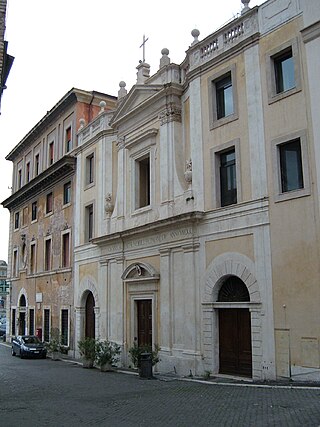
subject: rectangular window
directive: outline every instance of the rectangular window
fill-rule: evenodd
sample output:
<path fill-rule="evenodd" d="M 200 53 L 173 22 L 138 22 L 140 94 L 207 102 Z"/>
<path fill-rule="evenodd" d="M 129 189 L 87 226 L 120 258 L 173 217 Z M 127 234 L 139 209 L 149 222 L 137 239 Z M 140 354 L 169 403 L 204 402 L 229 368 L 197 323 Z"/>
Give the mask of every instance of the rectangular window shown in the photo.
<path fill-rule="evenodd" d="M 274 64 L 275 75 L 276 89 L 276 93 L 278 94 L 282 92 L 287 91 L 295 87 L 294 63 L 291 46 L 289 49 L 276 56 L 273 58 Z"/>
<path fill-rule="evenodd" d="M 22 170 L 20 169 L 18 170 L 17 185 L 18 189 L 20 189 L 22 185 Z"/>
<path fill-rule="evenodd" d="M 29 161 L 26 165 L 26 182 L 27 184 L 30 180 L 30 163 Z"/>
<path fill-rule="evenodd" d="M 36 247 L 35 243 L 34 243 L 30 245 L 30 274 L 34 274 L 36 271 Z"/>
<path fill-rule="evenodd" d="M 12 336 L 15 336 L 16 334 L 16 309 L 12 309 L 11 327 L 11 332 Z"/>
<path fill-rule="evenodd" d="M 93 237 L 93 228 L 94 224 L 93 209 L 93 205 L 90 205 L 85 208 L 85 219 L 86 223 L 85 228 L 85 238 L 88 243 Z"/>
<path fill-rule="evenodd" d="M 228 151 L 220 154 L 220 180 L 221 202 L 221 206 L 225 206 L 237 203 L 237 192 L 236 169 L 236 162 L 235 151 L 236 150 L 232 149 Z"/>
<path fill-rule="evenodd" d="M 71 126 L 67 128 L 65 134 L 65 151 L 67 154 L 70 150 L 71 151 L 72 146 L 71 133 Z"/>
<path fill-rule="evenodd" d="M 54 160 L 54 142 L 51 142 L 49 145 L 49 159 L 48 157 L 49 166 L 53 164 Z"/>
<path fill-rule="evenodd" d="M 20 213 L 18 212 L 16 212 L 14 216 L 14 228 L 17 229 L 19 228 L 20 224 Z"/>
<path fill-rule="evenodd" d="M 94 182 L 94 155 L 93 153 L 87 157 L 86 160 L 86 184 L 88 185 Z"/>
<path fill-rule="evenodd" d="M 310 195 L 311 191 L 309 168 L 308 155 L 307 134 L 305 130 L 302 130 L 283 137 L 278 138 L 272 141 L 272 154 L 273 158 L 272 167 L 274 187 L 274 197 L 276 202 L 288 200 L 294 198 Z"/>
<path fill-rule="evenodd" d="M 303 178 L 302 164 L 301 151 L 300 139 L 295 140 L 279 145 L 280 162 L 281 186 L 282 192 L 286 192 L 301 189 L 304 187 Z"/>
<path fill-rule="evenodd" d="M 136 160 L 136 209 L 144 207 L 150 205 L 150 157 L 149 155 L 141 159 Z"/>
<path fill-rule="evenodd" d="M 51 257 L 52 259 L 51 247 L 52 245 L 51 238 L 45 240 L 45 271 L 47 271 L 51 270 Z"/>
<path fill-rule="evenodd" d="M 69 316 L 68 309 L 62 309 L 61 312 L 61 344 L 64 346 L 68 346 L 69 334 Z"/>
<path fill-rule="evenodd" d="M 64 233 L 62 237 L 62 267 L 66 267 L 64 268 L 70 267 L 70 233 Z"/>
<path fill-rule="evenodd" d="M 64 185 L 64 190 L 63 201 L 64 205 L 71 203 L 71 181 L 70 181 L 65 184 Z"/>
<path fill-rule="evenodd" d="M 46 199 L 46 212 L 47 214 L 52 212 L 53 210 L 53 193 L 51 192 L 47 194 Z"/>
<path fill-rule="evenodd" d="M 293 39 L 273 49 L 266 54 L 266 68 L 267 80 L 268 98 L 269 104 L 280 100 L 301 90 L 301 77 L 300 56 L 298 44 L 298 39 Z"/>
<path fill-rule="evenodd" d="M 49 342 L 50 340 L 50 309 L 44 309 L 44 340 L 45 342 Z"/>
<path fill-rule="evenodd" d="M 215 82 L 216 96 L 217 119 L 220 119 L 232 115 L 234 111 L 233 108 L 233 91 L 232 84 L 231 73 L 227 74 L 220 79 Z"/>
<path fill-rule="evenodd" d="M 32 203 L 32 211 L 31 220 L 33 221 L 37 220 L 37 201 L 36 201 Z"/>
<path fill-rule="evenodd" d="M 38 176 L 39 174 L 40 169 L 38 168 L 40 168 L 39 161 L 39 154 L 36 154 L 35 157 L 35 176 Z"/>
<path fill-rule="evenodd" d="M 12 271 L 13 277 L 18 277 L 18 252 L 16 248 L 13 252 L 13 269 Z"/>
<path fill-rule="evenodd" d="M 216 128 L 232 121 L 238 119 L 237 92 L 236 65 L 234 64 L 229 67 L 209 77 L 208 82 L 209 97 L 210 129 Z"/>
<path fill-rule="evenodd" d="M 34 335 L 35 330 L 34 327 L 34 319 L 35 321 L 34 313 L 34 309 L 29 309 L 29 333 L 30 335 Z"/>

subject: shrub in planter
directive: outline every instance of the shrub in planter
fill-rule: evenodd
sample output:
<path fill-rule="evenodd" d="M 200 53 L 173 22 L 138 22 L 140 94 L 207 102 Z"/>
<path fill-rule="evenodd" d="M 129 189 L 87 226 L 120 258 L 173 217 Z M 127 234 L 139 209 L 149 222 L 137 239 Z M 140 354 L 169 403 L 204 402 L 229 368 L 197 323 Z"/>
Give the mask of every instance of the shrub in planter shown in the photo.
<path fill-rule="evenodd" d="M 52 360 L 58 360 L 59 356 L 60 348 L 60 340 L 56 338 L 52 338 L 46 345 L 46 347 L 49 353 L 51 353 Z"/>
<path fill-rule="evenodd" d="M 59 329 L 57 328 L 52 328 L 50 334 L 51 339 L 47 344 L 46 342 L 46 347 L 48 352 L 51 353 L 52 360 L 58 360 L 59 356 L 59 352 L 61 351 L 61 338 L 59 334 Z"/>
<path fill-rule="evenodd" d="M 129 349 L 129 353 L 133 364 L 136 368 L 140 368 L 140 366 L 141 354 L 146 353 L 150 353 L 151 357 L 152 365 L 153 366 L 160 361 L 158 354 L 160 348 L 157 344 L 152 351 L 152 347 L 147 345 L 139 346 L 135 343 L 132 345 L 134 346 Z"/>
<path fill-rule="evenodd" d="M 78 344 L 78 348 L 83 360 L 83 367 L 86 368 L 92 368 L 94 364 L 94 362 L 96 358 L 96 354 L 97 340 L 93 338 L 87 337 L 85 337 L 85 338 L 79 341 Z"/>
<path fill-rule="evenodd" d="M 111 342 L 107 340 L 97 342 L 96 349 L 96 364 L 100 367 L 101 371 L 107 371 L 112 369 L 112 365 L 116 363 L 119 359 L 119 356 L 121 352 L 120 347 L 117 343 Z"/>

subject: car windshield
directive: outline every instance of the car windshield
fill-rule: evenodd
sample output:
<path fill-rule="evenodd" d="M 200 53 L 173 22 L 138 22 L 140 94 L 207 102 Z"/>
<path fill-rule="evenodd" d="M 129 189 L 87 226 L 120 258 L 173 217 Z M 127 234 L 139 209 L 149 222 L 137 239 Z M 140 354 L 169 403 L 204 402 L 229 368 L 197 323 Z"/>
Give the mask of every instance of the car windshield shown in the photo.
<path fill-rule="evenodd" d="M 24 337 L 23 340 L 25 344 L 37 344 L 41 343 L 41 342 L 38 337 L 34 336 L 30 336 L 28 337 Z"/>

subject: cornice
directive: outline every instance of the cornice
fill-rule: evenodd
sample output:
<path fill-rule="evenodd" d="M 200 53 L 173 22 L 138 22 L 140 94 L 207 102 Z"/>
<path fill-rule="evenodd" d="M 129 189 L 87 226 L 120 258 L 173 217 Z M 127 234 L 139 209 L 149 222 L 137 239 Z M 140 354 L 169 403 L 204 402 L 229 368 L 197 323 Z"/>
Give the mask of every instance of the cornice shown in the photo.
<path fill-rule="evenodd" d="M 1 203 L 4 208 L 11 210 L 15 208 L 21 204 L 29 200 L 43 191 L 51 187 L 75 171 L 76 163 L 76 158 L 69 156 L 65 156 L 56 162 L 50 167 L 34 178 L 28 183 L 15 192 L 8 198 Z"/>

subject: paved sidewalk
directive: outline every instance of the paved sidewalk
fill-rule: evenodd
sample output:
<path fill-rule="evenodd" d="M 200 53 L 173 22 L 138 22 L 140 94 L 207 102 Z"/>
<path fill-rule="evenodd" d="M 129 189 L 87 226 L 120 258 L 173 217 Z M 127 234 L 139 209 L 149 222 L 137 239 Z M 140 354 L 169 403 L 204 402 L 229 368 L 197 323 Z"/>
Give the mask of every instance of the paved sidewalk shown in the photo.
<path fill-rule="evenodd" d="M 97 426 L 138 427 L 195 427 L 209 426 L 264 427 L 279 426 L 298 427 L 303 426 L 320 427 L 320 387 L 297 387 L 248 383 L 217 378 L 208 381 L 192 378 L 180 378 L 169 375 L 156 375 L 156 380 L 143 380 L 137 375 L 124 370 L 102 374 L 98 369 L 83 369 L 80 362 L 67 357 L 59 361 L 47 359 L 22 359 L 11 356 L 9 345 L 0 345 L 0 425 L 6 427 L 17 426 L 32 427 Z"/>

